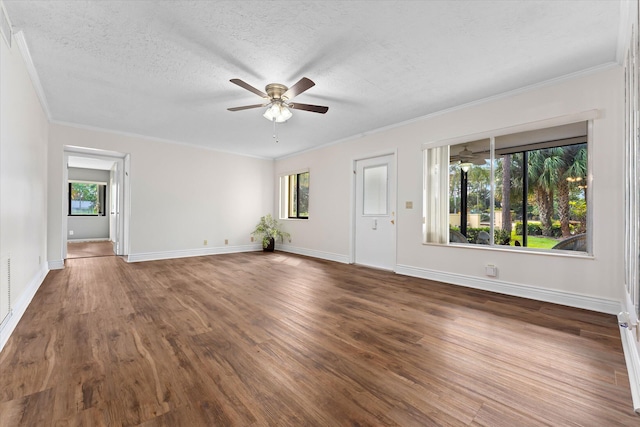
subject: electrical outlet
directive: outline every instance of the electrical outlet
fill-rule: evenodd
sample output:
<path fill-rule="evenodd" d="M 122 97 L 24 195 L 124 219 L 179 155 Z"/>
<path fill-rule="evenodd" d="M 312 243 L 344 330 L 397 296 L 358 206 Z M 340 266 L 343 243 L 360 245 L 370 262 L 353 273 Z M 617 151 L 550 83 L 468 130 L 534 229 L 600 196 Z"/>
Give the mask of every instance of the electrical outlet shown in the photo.
<path fill-rule="evenodd" d="M 254 242 L 254 238 L 252 235 L 250 238 L 251 243 L 252 242 Z"/>
<path fill-rule="evenodd" d="M 497 267 L 494 265 L 486 265 L 485 268 L 485 272 L 487 276 L 492 277 L 496 277 L 498 272 Z"/>
<path fill-rule="evenodd" d="M 205 246 L 208 245 L 208 240 L 205 239 L 203 243 Z"/>
<path fill-rule="evenodd" d="M 225 239 L 225 245 L 228 245 L 228 239 Z"/>
<path fill-rule="evenodd" d="M 69 230 L 69 235 L 73 236 L 74 235 L 74 231 L 73 230 Z"/>

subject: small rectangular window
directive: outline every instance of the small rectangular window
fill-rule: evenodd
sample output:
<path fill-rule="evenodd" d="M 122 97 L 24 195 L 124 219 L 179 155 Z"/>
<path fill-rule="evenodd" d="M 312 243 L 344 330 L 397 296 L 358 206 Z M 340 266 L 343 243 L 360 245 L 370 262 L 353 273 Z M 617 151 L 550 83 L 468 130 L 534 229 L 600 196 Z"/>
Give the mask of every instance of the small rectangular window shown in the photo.
<path fill-rule="evenodd" d="M 281 218 L 286 218 L 307 219 L 309 215 L 309 172 L 304 172 L 283 176 L 281 178 Z"/>
<path fill-rule="evenodd" d="M 69 181 L 69 196 L 68 205 L 69 209 L 68 214 L 71 216 L 105 216 L 106 192 L 106 184 L 74 181 Z"/>
<path fill-rule="evenodd" d="M 387 165 L 381 165 L 366 167 L 363 170 L 363 215 L 388 215 L 388 190 Z"/>

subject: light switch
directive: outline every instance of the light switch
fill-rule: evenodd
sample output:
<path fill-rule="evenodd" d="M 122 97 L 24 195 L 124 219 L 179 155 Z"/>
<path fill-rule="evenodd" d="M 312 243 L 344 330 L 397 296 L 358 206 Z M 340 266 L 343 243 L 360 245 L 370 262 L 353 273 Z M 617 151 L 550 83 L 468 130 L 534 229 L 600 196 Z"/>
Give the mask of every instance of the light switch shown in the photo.
<path fill-rule="evenodd" d="M 406 209 L 412 209 L 413 207 L 413 202 L 411 201 L 406 201 L 405 204 Z"/>

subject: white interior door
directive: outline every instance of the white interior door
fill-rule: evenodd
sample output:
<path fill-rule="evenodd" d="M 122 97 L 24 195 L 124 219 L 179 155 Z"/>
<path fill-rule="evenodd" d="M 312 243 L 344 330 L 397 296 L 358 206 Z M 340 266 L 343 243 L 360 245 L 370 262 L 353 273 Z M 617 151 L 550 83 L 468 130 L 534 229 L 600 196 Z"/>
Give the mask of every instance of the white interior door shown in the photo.
<path fill-rule="evenodd" d="M 121 162 L 116 161 L 112 167 L 110 173 L 110 208 L 109 229 L 110 239 L 113 243 L 113 250 L 116 255 L 121 255 L 122 248 L 121 241 L 121 235 L 120 231 L 121 225 L 121 219 L 120 211 L 121 207 L 120 200 L 121 187 L 120 183 L 121 167 Z"/>
<path fill-rule="evenodd" d="M 396 255 L 395 208 L 396 204 L 395 183 L 396 176 L 395 169 L 394 154 L 379 157 L 356 161 L 355 222 L 355 263 L 393 271 L 396 263 Z"/>

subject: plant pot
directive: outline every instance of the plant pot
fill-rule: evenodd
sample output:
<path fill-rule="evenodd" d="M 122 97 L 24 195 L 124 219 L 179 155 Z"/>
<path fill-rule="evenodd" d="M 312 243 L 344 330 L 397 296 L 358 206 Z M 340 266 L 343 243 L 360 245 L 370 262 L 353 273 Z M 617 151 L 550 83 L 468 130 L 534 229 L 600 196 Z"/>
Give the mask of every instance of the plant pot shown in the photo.
<path fill-rule="evenodd" d="M 275 239 L 270 237 L 268 246 L 264 247 L 263 246 L 263 251 L 266 252 L 274 252 L 275 244 Z"/>

